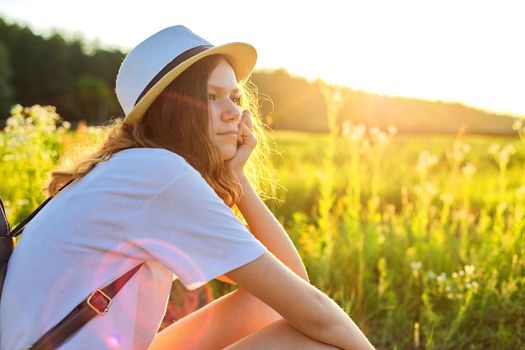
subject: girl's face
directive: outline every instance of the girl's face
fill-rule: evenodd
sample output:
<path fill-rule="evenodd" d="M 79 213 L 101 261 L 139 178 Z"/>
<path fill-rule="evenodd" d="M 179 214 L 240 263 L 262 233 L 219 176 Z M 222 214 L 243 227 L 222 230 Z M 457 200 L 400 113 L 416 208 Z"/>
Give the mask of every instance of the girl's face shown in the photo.
<path fill-rule="evenodd" d="M 209 125 L 209 135 L 212 142 L 219 148 L 224 160 L 229 160 L 234 156 L 237 150 L 239 137 L 239 124 L 241 119 L 240 92 L 234 70 L 225 60 L 221 60 L 211 73 L 208 79 L 207 87 Z"/>

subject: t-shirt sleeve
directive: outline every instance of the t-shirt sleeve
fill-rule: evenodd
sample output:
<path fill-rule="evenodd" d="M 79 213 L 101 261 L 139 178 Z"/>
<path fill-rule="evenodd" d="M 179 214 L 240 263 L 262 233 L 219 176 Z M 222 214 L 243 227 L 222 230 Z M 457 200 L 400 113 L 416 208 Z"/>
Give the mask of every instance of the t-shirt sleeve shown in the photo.
<path fill-rule="evenodd" d="M 139 227 L 135 226 L 133 231 L 147 233 L 134 238 L 134 242 L 143 252 L 165 264 L 181 281 L 188 290 L 196 289 L 213 279 L 256 259 L 268 250 L 242 223 L 195 169 L 190 169 L 170 182 L 156 197 L 152 198 L 140 214 Z"/>

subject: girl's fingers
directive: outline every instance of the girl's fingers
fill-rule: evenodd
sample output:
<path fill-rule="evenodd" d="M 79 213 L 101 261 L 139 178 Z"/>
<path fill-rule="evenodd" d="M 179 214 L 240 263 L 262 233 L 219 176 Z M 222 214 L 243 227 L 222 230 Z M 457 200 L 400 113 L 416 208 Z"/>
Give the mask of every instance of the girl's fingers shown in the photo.
<path fill-rule="evenodd" d="M 249 112 L 247 115 L 247 124 L 251 130 L 252 128 L 253 130 L 253 127 L 251 115 Z"/>
<path fill-rule="evenodd" d="M 247 136 L 254 136 L 252 128 L 247 124 L 245 124 L 244 126 L 243 124 L 244 135 Z"/>
<path fill-rule="evenodd" d="M 254 139 L 255 141 L 255 136 L 253 130 L 253 125 L 251 119 L 251 114 L 249 110 L 244 110 L 242 114 L 241 123 L 240 121 L 239 128 L 239 142 L 238 140 L 239 145 L 242 145 L 247 143 L 251 144 L 255 144 L 256 142 L 257 141 L 252 142 L 249 140 Z"/>
<path fill-rule="evenodd" d="M 241 129 L 239 135 L 239 144 L 244 144 L 250 139 L 255 137 L 252 131 L 244 122 L 242 125 L 241 123 Z"/>
<path fill-rule="evenodd" d="M 243 120 L 248 126 L 251 129 L 253 126 L 251 118 L 251 114 L 249 110 L 245 110 L 243 113 Z"/>

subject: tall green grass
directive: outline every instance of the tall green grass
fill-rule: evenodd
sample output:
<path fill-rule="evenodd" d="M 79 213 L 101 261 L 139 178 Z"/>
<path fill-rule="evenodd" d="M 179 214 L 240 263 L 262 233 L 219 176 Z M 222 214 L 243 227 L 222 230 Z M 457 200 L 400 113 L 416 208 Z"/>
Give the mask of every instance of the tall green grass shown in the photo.
<path fill-rule="evenodd" d="M 379 349 L 525 349 L 525 129 L 519 120 L 514 126 L 516 138 L 472 136 L 397 136 L 395 128 L 384 130 L 346 123 L 339 131 L 333 125 L 331 134 L 311 134 L 281 131 L 274 134 L 280 156 L 274 158 L 277 179 L 282 186 L 275 189 L 277 200 L 268 200 L 267 204 L 289 233 L 306 265 L 312 283 L 330 295 L 356 322 Z M 69 133 L 67 124 L 62 124 L 52 109 L 35 106 L 30 108 L 15 107 L 7 129 L 0 133 L 0 156 L 2 160 L 0 194 L 7 199 L 11 222 L 22 218 L 43 199 L 40 190 L 43 180 L 65 149 L 77 144 L 90 144 L 101 138 L 101 131 L 88 128 Z M 229 290 L 218 283 L 212 283 L 216 296 Z"/>

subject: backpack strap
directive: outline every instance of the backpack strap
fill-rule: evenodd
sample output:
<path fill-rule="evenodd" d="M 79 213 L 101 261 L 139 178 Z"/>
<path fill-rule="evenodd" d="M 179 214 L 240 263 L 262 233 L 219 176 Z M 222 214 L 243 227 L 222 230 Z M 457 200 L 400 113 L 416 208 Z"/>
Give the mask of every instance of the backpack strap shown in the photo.
<path fill-rule="evenodd" d="M 103 288 L 95 290 L 84 300 L 79 304 L 63 319 L 56 325 L 48 331 L 32 346 L 28 349 L 37 350 L 49 350 L 57 348 L 67 340 L 93 318 L 106 313 L 111 305 L 112 300 L 119 291 L 140 268 L 143 264 L 143 262 L 122 275 L 114 281 Z M 15 237 L 21 234 L 24 228 L 36 215 L 54 196 L 50 196 L 46 200 L 11 231 L 9 231 L 9 225 L 7 228 L 8 236 L 3 238 L 8 238 L 12 244 Z M 60 188 L 59 192 L 76 179 L 72 179 Z M 2 214 L 4 211 L 3 204 L 0 200 Z M 7 263 L 1 265 L 7 268 Z"/>
<path fill-rule="evenodd" d="M 54 196 L 50 196 L 52 197 L 47 198 L 42 204 L 23 220 L 12 230 L 10 231 L 9 236 L 13 237 L 17 237 L 22 232 L 25 227 L 33 218 Z M 72 179 L 60 188 L 58 192 L 59 192 L 68 185 L 76 179 Z"/>
<path fill-rule="evenodd" d="M 133 268 L 110 284 L 103 288 L 94 291 L 83 301 L 76 307 L 61 321 L 42 336 L 30 349 L 33 350 L 48 350 L 57 348 L 67 340 L 93 318 L 99 315 L 105 314 L 108 310 L 114 297 L 119 291 L 140 268 L 144 264 L 142 263 Z"/>
<path fill-rule="evenodd" d="M 1 198 L 0 199 L 0 237 L 10 237 L 9 233 L 10 231 L 10 225 L 7 219 L 7 216 L 5 210 L 4 204 Z"/>

